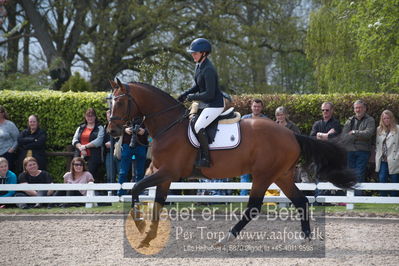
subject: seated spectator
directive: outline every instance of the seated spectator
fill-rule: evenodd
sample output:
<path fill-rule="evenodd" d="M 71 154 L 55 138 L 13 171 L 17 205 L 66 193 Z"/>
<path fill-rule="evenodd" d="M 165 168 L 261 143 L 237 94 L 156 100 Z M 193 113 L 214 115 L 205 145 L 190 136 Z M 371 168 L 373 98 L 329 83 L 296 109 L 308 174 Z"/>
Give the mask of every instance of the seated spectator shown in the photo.
<path fill-rule="evenodd" d="M 263 118 L 267 118 L 267 116 L 262 113 L 263 108 L 263 104 L 262 100 L 258 99 L 253 99 L 251 102 L 251 109 L 252 113 L 244 115 L 243 115 L 241 119 L 245 119 L 258 117 Z M 250 174 L 245 174 L 240 176 L 240 182 L 251 182 L 251 178 L 252 179 Z M 240 195 L 243 196 L 248 195 L 249 191 L 250 190 L 240 190 Z"/>
<path fill-rule="evenodd" d="M 299 134 L 300 134 L 300 130 L 299 129 L 293 122 L 289 120 L 289 115 L 287 109 L 283 106 L 279 106 L 281 107 L 276 108 L 275 112 L 276 122 L 278 124 L 286 127 L 294 132 L 294 133 Z"/>
<path fill-rule="evenodd" d="M 47 137 L 46 132 L 41 129 L 39 123 L 38 117 L 35 115 L 30 115 L 28 119 L 28 127 L 19 134 L 18 140 L 19 152 L 17 169 L 22 170 L 22 165 L 23 159 L 27 157 L 33 157 L 37 159 L 39 165 L 39 169 L 46 170 L 47 162 L 47 158 L 45 152 L 45 146 Z"/>
<path fill-rule="evenodd" d="M 75 157 L 71 162 L 70 167 L 70 171 L 65 174 L 63 178 L 64 178 L 64 183 L 69 184 L 86 184 L 90 182 L 94 182 L 94 179 L 91 173 L 87 171 L 86 164 L 85 160 L 80 157 Z M 86 196 L 87 192 L 86 190 L 74 191 L 76 190 L 70 190 L 66 191 L 57 191 L 54 196 Z M 81 204 L 61 204 L 60 207 L 64 207 L 81 206 Z"/>
<path fill-rule="evenodd" d="M 0 157 L 3 157 L 7 159 L 10 171 L 14 171 L 16 156 L 17 142 L 19 131 L 15 124 L 12 121 L 8 120 L 8 115 L 4 107 L 0 105 Z"/>
<path fill-rule="evenodd" d="M 38 166 L 37 160 L 33 157 L 26 157 L 23 161 L 23 172 L 19 175 L 18 179 L 20 184 L 48 184 L 53 182 L 53 178 L 49 173 L 44 170 L 40 170 Z M 29 190 L 27 191 L 20 191 L 15 194 L 16 197 L 20 196 L 24 197 L 29 196 L 50 196 L 54 193 L 51 190 L 47 191 L 43 191 Z M 29 208 L 33 205 L 29 204 L 21 203 L 16 205 L 20 208 L 25 209 Z M 42 207 L 42 204 L 38 203 L 32 207 L 37 208 Z"/>
<path fill-rule="evenodd" d="M 398 158 L 399 152 L 398 150 L 399 146 L 399 125 L 397 125 L 395 117 L 393 113 L 389 110 L 384 110 L 381 115 L 379 125 L 377 129 L 376 136 L 376 150 L 375 161 L 376 165 L 375 169 L 378 174 L 380 183 L 385 183 L 389 182 L 388 177 L 392 183 L 399 183 L 399 162 Z M 398 191 L 393 191 L 389 194 L 392 196 L 398 196 Z M 381 191 L 380 194 L 382 196 L 387 196 L 387 191 Z"/>
<path fill-rule="evenodd" d="M 4 157 L 0 157 L 0 184 L 17 184 L 17 178 L 16 176 L 13 172 L 9 170 L 7 158 L 6 160 Z M 16 191 L 0 191 L 0 197 L 10 197 L 14 196 L 15 192 Z M 0 208 L 5 208 L 6 205 L 0 205 Z"/>
<path fill-rule="evenodd" d="M 88 164 L 88 170 L 93 176 L 96 180 L 101 180 L 98 176 L 98 170 L 102 162 L 102 149 L 104 133 L 104 129 L 97 118 L 95 110 L 92 108 L 88 108 L 86 112 L 85 111 L 84 121 L 77 129 L 73 137 L 72 144 L 76 149 L 74 157 L 83 157 Z"/>

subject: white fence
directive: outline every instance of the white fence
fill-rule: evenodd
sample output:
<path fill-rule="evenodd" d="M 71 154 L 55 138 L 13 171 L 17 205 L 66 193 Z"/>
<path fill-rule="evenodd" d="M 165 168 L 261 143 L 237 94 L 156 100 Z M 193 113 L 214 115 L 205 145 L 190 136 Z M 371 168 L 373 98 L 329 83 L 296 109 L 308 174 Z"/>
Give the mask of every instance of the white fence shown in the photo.
<path fill-rule="evenodd" d="M 69 197 L 65 196 L 49 197 L 0 197 L 0 204 L 31 203 L 86 203 L 86 207 L 92 207 L 94 203 L 100 203 L 125 202 L 131 200 L 131 196 L 127 195 L 121 197 L 112 195 L 111 191 L 117 191 L 121 188 L 127 190 L 131 189 L 135 183 L 125 183 L 121 185 L 117 183 L 104 183 L 100 184 L 91 183 L 87 184 L 10 184 L 0 185 L 0 191 L 50 190 L 88 190 L 87 196 L 79 196 Z M 346 196 L 307 196 L 310 203 L 318 202 L 323 203 L 347 203 L 347 209 L 353 209 L 353 203 L 382 203 L 399 204 L 399 197 L 356 196 L 353 190 L 346 190 Z M 199 183 L 195 182 L 175 182 L 171 184 L 171 190 L 189 189 L 224 190 L 251 189 L 252 183 L 220 182 Z M 167 202 L 244 202 L 248 201 L 249 196 L 232 195 L 226 196 L 200 195 L 168 195 Z M 357 189 L 362 190 L 381 191 L 385 190 L 390 191 L 399 191 L 399 183 L 359 183 Z M 329 183 L 320 183 L 316 184 L 310 183 L 297 183 L 298 188 L 303 191 L 328 190 L 342 190 Z M 264 202 L 272 202 L 287 203 L 291 201 L 280 191 L 280 196 L 268 196 L 264 198 Z M 155 187 L 150 187 L 148 195 L 140 195 L 140 201 L 154 200 L 155 194 Z M 95 191 L 108 191 L 108 196 L 100 196 L 95 194 Z M 269 189 L 273 189 L 280 190 L 278 186 L 272 184 Z"/>

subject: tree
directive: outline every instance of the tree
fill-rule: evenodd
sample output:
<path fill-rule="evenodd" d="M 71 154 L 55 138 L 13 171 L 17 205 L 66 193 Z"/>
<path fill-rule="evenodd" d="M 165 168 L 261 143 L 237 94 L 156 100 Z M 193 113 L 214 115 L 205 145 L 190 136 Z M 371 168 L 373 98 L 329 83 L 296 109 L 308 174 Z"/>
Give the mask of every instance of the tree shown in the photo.
<path fill-rule="evenodd" d="M 222 87 L 231 87 L 236 93 L 243 92 L 268 93 L 278 91 L 288 91 L 284 83 L 273 83 L 280 80 L 273 79 L 272 75 L 276 72 L 287 73 L 280 70 L 281 65 L 275 63 L 281 55 L 287 60 L 291 54 L 301 54 L 304 58 L 303 40 L 305 36 L 305 31 L 299 22 L 300 18 L 295 12 L 301 1 L 267 1 L 263 0 L 253 1 L 227 1 L 223 2 L 202 0 L 195 2 L 192 6 L 193 11 L 200 10 L 198 16 L 204 27 L 198 27 L 205 36 L 209 36 L 210 40 L 216 40 L 214 57 L 219 70 Z"/>
<path fill-rule="evenodd" d="M 34 35 L 38 40 L 45 55 L 51 78 L 56 81 L 55 85 L 55 89 L 60 89 L 62 85 L 70 76 L 72 62 L 80 46 L 83 42 L 81 37 L 85 29 L 85 20 L 88 8 L 85 1 L 74 0 L 50 1 L 35 2 L 28 0 L 20 0 L 26 14 L 34 30 Z"/>
<path fill-rule="evenodd" d="M 70 76 L 71 67 L 78 65 L 90 74 L 91 83 L 94 90 L 105 90 L 109 88 L 107 79 L 112 79 L 117 75 L 129 75 L 126 81 L 134 79 L 157 85 L 170 92 L 187 88 L 192 82 L 192 71 L 194 64 L 186 49 L 194 38 L 203 37 L 210 39 L 215 48 L 211 56 L 220 74 L 220 83 L 223 89 L 229 88 L 237 93 L 244 92 L 299 92 L 306 91 L 302 82 L 308 80 L 309 70 L 303 49 L 304 29 L 300 22 L 301 19 L 295 10 L 300 6 L 301 0 L 272 1 L 268 0 L 222 1 L 199 0 L 195 1 L 149 0 L 118 1 L 114 0 L 59 0 L 37 1 L 19 0 L 34 31 L 33 35 L 39 42 L 46 59 L 46 64 L 53 78 L 58 81 L 57 88 Z M 298 67 L 303 71 L 295 71 Z M 300 89 L 292 88 L 299 85 Z"/>
<path fill-rule="evenodd" d="M 398 75 L 399 71 L 398 64 L 399 55 L 397 30 L 399 26 L 399 7 L 396 1 L 376 1 L 372 0 L 356 1 L 349 1 L 332 0 L 323 2 L 322 7 L 311 15 L 310 26 L 308 31 L 306 52 L 316 68 L 315 75 L 318 85 L 318 92 L 343 92 L 366 91 L 375 92 L 379 91 L 398 92 Z"/>
<path fill-rule="evenodd" d="M 80 54 L 81 58 L 89 65 L 92 73 L 91 82 L 96 89 L 101 90 L 109 87 L 107 79 L 112 79 L 119 73 L 125 70 L 131 70 L 139 73 L 146 67 L 143 65 L 157 65 L 160 61 L 160 55 L 167 55 L 167 52 L 180 52 L 176 46 L 181 44 L 179 40 L 184 37 L 183 30 L 177 36 L 173 36 L 171 30 L 182 25 L 184 20 L 180 12 L 184 9 L 185 4 L 179 1 L 166 0 L 166 1 L 127 1 L 99 1 L 94 3 L 91 12 L 94 30 L 88 34 L 90 40 L 93 47 L 93 54 L 91 58 L 84 55 Z M 141 76 L 147 79 L 142 80 L 149 82 L 152 75 L 146 76 Z M 105 16 L 109 20 L 104 20 Z"/>

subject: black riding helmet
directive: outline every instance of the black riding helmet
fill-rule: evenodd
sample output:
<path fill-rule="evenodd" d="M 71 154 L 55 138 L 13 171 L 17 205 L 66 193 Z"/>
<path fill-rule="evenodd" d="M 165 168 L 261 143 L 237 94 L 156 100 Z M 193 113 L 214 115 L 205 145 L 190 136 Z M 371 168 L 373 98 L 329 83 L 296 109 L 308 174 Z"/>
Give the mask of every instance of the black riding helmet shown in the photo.
<path fill-rule="evenodd" d="M 212 48 L 211 43 L 206 39 L 202 38 L 198 38 L 194 40 L 193 40 L 187 52 L 191 53 L 196 52 L 202 52 L 211 53 Z"/>

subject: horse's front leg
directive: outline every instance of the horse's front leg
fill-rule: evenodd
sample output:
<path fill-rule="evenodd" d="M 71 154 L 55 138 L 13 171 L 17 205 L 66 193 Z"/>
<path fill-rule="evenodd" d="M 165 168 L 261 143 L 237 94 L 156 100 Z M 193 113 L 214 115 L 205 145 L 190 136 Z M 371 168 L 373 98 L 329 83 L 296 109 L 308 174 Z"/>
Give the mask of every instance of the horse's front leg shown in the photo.
<path fill-rule="evenodd" d="M 169 181 L 170 185 L 170 176 L 160 170 L 155 173 L 143 179 L 136 183 L 132 190 L 132 205 L 130 213 L 136 225 L 136 226 L 140 233 L 144 233 L 145 225 L 145 221 L 143 216 L 143 212 L 135 204 L 139 202 L 139 194 L 145 189 L 149 187 L 156 186 L 165 182 Z"/>
<path fill-rule="evenodd" d="M 164 184 L 158 185 L 156 191 L 156 195 L 154 205 L 152 212 L 152 217 L 151 224 L 146 236 L 141 242 L 138 248 L 143 247 L 148 247 L 151 240 L 155 239 L 157 237 L 158 227 L 160 219 L 160 214 L 165 203 L 170 185 L 171 182 L 165 182 Z"/>

